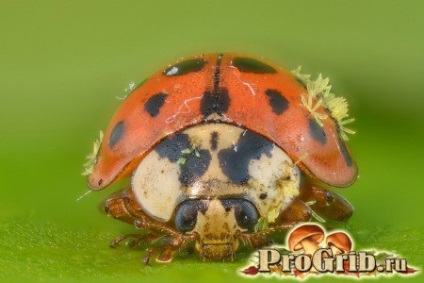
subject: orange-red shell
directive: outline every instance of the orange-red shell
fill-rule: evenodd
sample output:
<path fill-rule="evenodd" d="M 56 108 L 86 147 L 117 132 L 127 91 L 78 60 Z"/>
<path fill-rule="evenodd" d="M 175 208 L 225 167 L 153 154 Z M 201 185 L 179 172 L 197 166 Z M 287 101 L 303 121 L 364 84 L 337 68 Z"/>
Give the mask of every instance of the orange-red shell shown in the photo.
<path fill-rule="evenodd" d="M 246 55 L 226 53 L 228 54 L 207 54 L 184 59 L 181 65 L 175 65 L 158 72 L 151 77 L 126 98 L 111 120 L 98 154 L 98 159 L 89 178 L 89 186 L 95 190 L 101 189 L 131 173 L 147 153 L 164 138 L 184 128 L 207 121 L 218 121 L 242 126 L 262 135 L 281 147 L 295 161 L 299 161 L 299 167 L 308 174 L 330 185 L 340 187 L 350 186 L 357 178 L 357 164 L 351 159 L 349 151 L 339 135 L 335 121 L 330 118 L 324 119 L 322 128 L 315 124 L 310 113 L 301 102 L 301 95 L 307 95 L 307 90 L 295 78 L 291 73 L 269 62 Z M 188 72 L 183 72 L 184 62 L 189 62 Z M 317 113 L 326 114 L 326 109 L 318 108 Z"/>

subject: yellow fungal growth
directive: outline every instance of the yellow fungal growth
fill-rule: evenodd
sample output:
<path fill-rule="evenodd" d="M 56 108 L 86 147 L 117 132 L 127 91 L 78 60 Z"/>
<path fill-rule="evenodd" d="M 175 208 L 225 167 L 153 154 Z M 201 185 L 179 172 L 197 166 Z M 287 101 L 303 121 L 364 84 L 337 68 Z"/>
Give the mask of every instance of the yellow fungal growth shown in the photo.
<path fill-rule="evenodd" d="M 348 116 L 348 104 L 345 98 L 343 97 L 335 97 L 329 100 L 328 100 L 326 104 L 332 115 L 337 121 L 341 121 L 342 120 Z"/>
<path fill-rule="evenodd" d="M 322 94 L 325 98 L 329 93 L 332 87 L 333 86 L 329 85 L 329 78 L 323 78 L 322 74 L 319 74 L 317 79 L 314 81 L 308 79 L 307 83 L 307 87 L 309 95 L 315 98 L 320 94 Z"/>
<path fill-rule="evenodd" d="M 330 99 L 329 99 L 326 104 L 328 109 L 330 112 L 332 116 L 337 122 L 339 130 L 340 135 L 344 140 L 348 140 L 348 138 L 347 134 L 353 134 L 357 133 L 353 130 L 346 127 L 344 126 L 354 121 L 356 119 L 352 118 L 348 118 L 348 103 L 344 97 L 335 97 Z"/>
<path fill-rule="evenodd" d="M 350 119 L 347 119 L 339 122 L 338 125 L 340 130 L 340 134 L 341 136 L 344 140 L 348 140 L 348 138 L 347 134 L 354 134 L 357 132 L 349 128 L 346 128 L 345 125 L 354 121 L 356 120 L 353 118 Z"/>
<path fill-rule="evenodd" d="M 272 209 L 269 211 L 266 219 L 268 223 L 272 223 L 275 222 L 275 221 L 279 215 L 281 211 L 281 208 L 274 208 L 276 209 Z"/>
<path fill-rule="evenodd" d="M 299 80 L 303 82 L 305 85 L 306 83 L 310 78 L 312 76 L 308 74 L 302 74 L 301 71 L 302 66 L 298 66 L 296 69 L 291 71 L 294 76 Z"/>
<path fill-rule="evenodd" d="M 316 104 L 313 104 L 313 100 L 311 95 L 308 96 L 308 99 L 306 99 L 302 94 L 301 99 L 302 103 L 308 110 L 314 118 L 318 124 L 322 127 L 323 125 L 322 120 L 325 120 L 328 116 L 325 114 L 323 114 L 316 112 L 319 107 L 321 106 L 322 102 L 321 98 Z"/>
<path fill-rule="evenodd" d="M 291 72 L 295 77 L 306 85 L 307 91 L 307 97 L 302 95 L 301 98 L 302 103 L 316 121 L 322 128 L 323 125 L 322 120 L 326 119 L 328 115 L 317 113 L 317 111 L 321 105 L 325 108 L 332 118 L 336 121 L 339 133 L 344 140 L 348 140 L 347 134 L 354 134 L 357 133 L 353 130 L 345 127 L 345 125 L 354 121 L 354 119 L 349 117 L 348 111 L 349 107 L 347 100 L 343 97 L 338 97 L 334 94 L 330 92 L 332 87 L 329 83 L 330 81 L 328 77 L 324 78 L 320 73 L 316 80 L 310 80 L 311 75 L 301 73 L 301 66 L 300 66 Z"/>
<path fill-rule="evenodd" d="M 82 173 L 83 176 L 89 175 L 93 172 L 94 166 L 97 162 L 97 157 L 100 147 L 101 144 L 103 140 L 103 136 L 104 136 L 102 131 L 100 131 L 99 134 L 99 139 L 96 139 L 93 144 L 93 149 L 92 153 L 88 154 L 86 157 L 87 161 L 83 164 L 84 168 L 84 170 Z"/>
<path fill-rule="evenodd" d="M 276 199 L 280 200 L 281 199 L 292 199 L 297 196 L 299 193 L 297 180 L 288 179 L 284 177 L 276 181 L 276 186 L 279 193 L 278 197 L 275 198 L 270 204 L 270 208 L 267 215 L 266 219 L 267 223 L 274 223 L 286 204 L 280 201 L 276 201 Z"/>

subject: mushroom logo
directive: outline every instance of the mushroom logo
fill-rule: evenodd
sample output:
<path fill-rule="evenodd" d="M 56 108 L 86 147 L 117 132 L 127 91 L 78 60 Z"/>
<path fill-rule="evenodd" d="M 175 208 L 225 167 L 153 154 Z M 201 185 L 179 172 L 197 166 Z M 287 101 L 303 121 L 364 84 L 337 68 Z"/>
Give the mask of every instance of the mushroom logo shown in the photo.
<path fill-rule="evenodd" d="M 325 235 L 325 231 L 319 226 L 315 224 L 307 224 L 305 225 L 299 226 L 290 233 L 288 237 L 288 245 L 290 250 L 294 252 L 299 252 L 303 251 L 307 255 L 312 256 L 315 252 L 324 247 L 320 244 L 324 242 Z M 345 254 L 349 253 L 352 249 L 352 241 L 348 234 L 341 232 L 336 232 L 327 236 L 325 242 L 327 248 L 331 249 L 333 256 L 340 254 Z"/>
<path fill-rule="evenodd" d="M 352 241 L 348 235 L 346 233 L 342 232 L 336 232 L 327 236 L 326 241 L 326 246 L 332 250 L 334 256 L 338 254 L 345 254 L 349 253 L 352 249 Z"/>
<path fill-rule="evenodd" d="M 382 274 L 391 275 L 395 272 L 404 275 L 417 273 L 417 269 L 409 266 L 405 258 L 388 253 L 384 251 L 353 251 L 353 242 L 349 234 L 342 231 L 331 231 L 327 236 L 325 230 L 319 224 L 306 223 L 293 229 L 287 236 L 287 247 L 268 247 L 258 250 L 259 254 L 254 257 L 259 259 L 258 265 L 253 265 L 241 271 L 247 275 L 274 273 L 284 276 L 294 276 L 301 279 L 309 275 L 333 274 L 359 277 L 365 275 L 371 275 Z"/>

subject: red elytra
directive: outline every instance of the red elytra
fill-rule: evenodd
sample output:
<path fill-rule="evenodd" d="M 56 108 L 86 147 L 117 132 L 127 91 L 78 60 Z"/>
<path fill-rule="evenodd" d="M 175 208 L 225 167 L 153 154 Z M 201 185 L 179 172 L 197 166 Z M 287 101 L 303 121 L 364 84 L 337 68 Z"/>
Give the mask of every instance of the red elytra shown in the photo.
<path fill-rule="evenodd" d="M 357 167 L 351 156 L 348 148 L 340 137 L 336 122 L 330 117 L 323 120 L 323 128 L 316 124 L 308 111 L 301 101 L 301 95 L 307 95 L 305 87 L 289 72 L 267 61 L 243 54 L 227 53 L 223 54 L 208 54 L 191 57 L 156 73 L 130 94 L 118 109 L 105 132 L 105 136 L 98 153 L 97 161 L 89 178 L 89 187 L 94 190 L 102 189 L 132 172 L 147 153 L 166 137 L 185 128 L 205 122 L 221 122 L 241 126 L 262 135 L 281 147 L 304 172 L 317 179 L 332 186 L 347 187 L 355 181 L 357 176 Z M 323 114 L 328 114 L 325 108 L 321 107 L 315 112 Z"/>

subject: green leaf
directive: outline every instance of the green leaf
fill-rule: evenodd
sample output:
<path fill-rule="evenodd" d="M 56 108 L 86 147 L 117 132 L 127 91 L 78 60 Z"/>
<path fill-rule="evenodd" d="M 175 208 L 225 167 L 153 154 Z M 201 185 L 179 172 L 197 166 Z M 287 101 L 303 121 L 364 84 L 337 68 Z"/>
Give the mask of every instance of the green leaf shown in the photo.
<path fill-rule="evenodd" d="M 98 282 L 102 280 L 109 282 L 191 282 L 193 278 L 204 278 L 202 282 L 240 282 L 239 271 L 248 264 L 253 250 L 243 246 L 235 255 L 233 262 L 204 262 L 196 252 L 190 254 L 185 250 L 177 254 L 172 263 L 168 264 L 159 264 L 152 260 L 152 266 L 146 266 L 141 263 L 141 259 L 145 256 L 147 247 L 140 246 L 135 248 L 130 248 L 124 245 L 114 249 L 108 246 L 111 240 L 124 233 L 114 225 L 109 228 L 96 229 L 74 226 L 66 227 L 62 225 L 50 223 L 35 223 L 31 217 L 7 217 L 0 224 L 0 278 L 7 282 L 33 282 L 46 281 L 57 282 L 70 281 Z M 422 230 L 400 230 L 393 227 L 351 226 L 346 229 L 352 236 L 355 242 L 354 250 L 396 250 L 396 254 L 400 255 L 408 260 L 408 265 L 420 268 L 424 257 L 419 251 L 424 250 L 424 234 Z M 284 233 L 279 233 L 274 236 L 276 244 L 285 245 Z M 138 233 L 134 227 L 127 225 L 126 233 Z M 408 279 L 419 283 L 424 276 L 420 275 Z M 264 277 L 259 277 L 257 282 L 270 282 Z M 287 250 L 282 246 L 281 251 L 287 254 Z M 339 279 L 347 282 L 351 282 L 347 279 Z"/>

